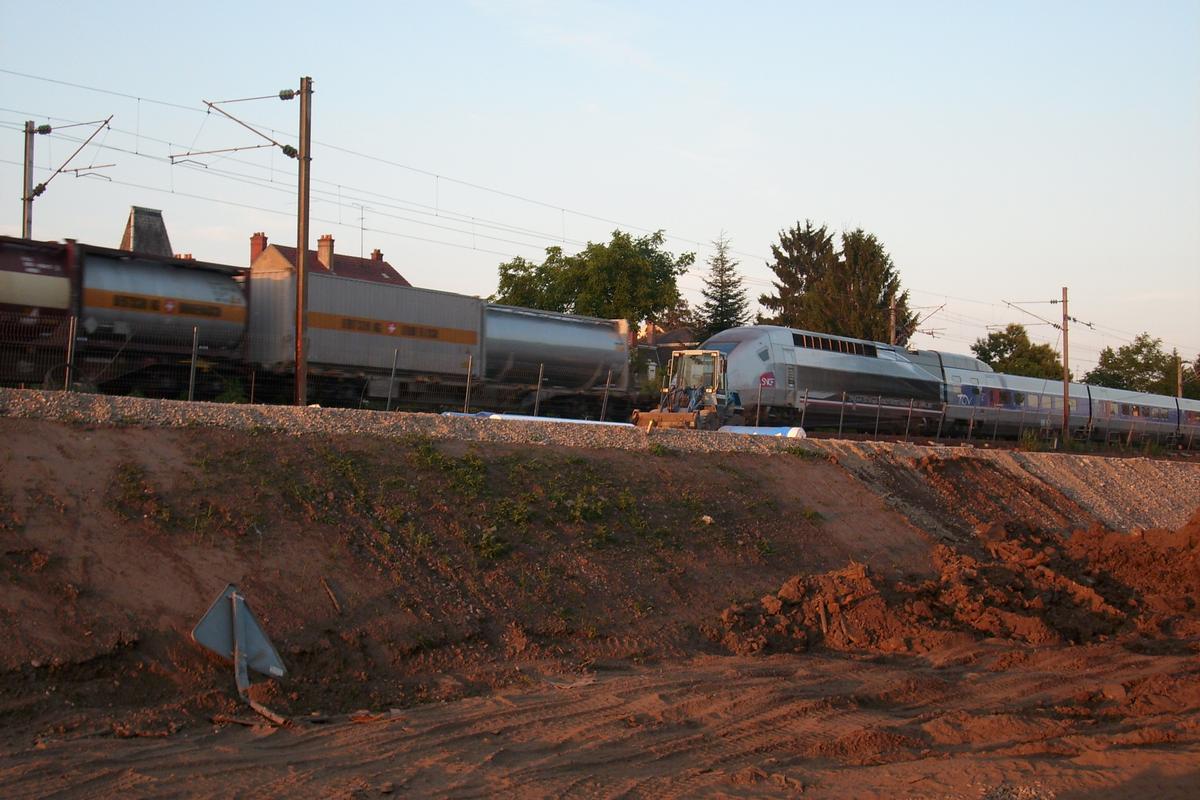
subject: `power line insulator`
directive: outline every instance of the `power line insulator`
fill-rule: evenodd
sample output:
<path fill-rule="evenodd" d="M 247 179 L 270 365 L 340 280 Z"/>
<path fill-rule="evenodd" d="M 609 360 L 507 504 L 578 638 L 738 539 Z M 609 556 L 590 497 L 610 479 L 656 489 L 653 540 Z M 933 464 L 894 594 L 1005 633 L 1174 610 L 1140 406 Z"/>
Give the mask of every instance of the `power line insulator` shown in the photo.
<path fill-rule="evenodd" d="M 279 99 L 284 101 L 293 99 L 296 95 L 296 90 L 290 89 L 286 89 L 279 92 Z"/>
<path fill-rule="evenodd" d="M 40 183 L 32 190 L 31 197 L 35 198 L 43 194 L 46 188 L 46 183 Z"/>
<path fill-rule="evenodd" d="M 52 133 L 52 126 L 48 124 L 44 124 L 36 127 L 36 133 L 40 135 L 46 135 Z"/>
<path fill-rule="evenodd" d="M 284 145 L 282 148 L 283 153 L 290 158 L 294 158 L 298 157 L 298 152 L 296 148 L 290 145 Z"/>

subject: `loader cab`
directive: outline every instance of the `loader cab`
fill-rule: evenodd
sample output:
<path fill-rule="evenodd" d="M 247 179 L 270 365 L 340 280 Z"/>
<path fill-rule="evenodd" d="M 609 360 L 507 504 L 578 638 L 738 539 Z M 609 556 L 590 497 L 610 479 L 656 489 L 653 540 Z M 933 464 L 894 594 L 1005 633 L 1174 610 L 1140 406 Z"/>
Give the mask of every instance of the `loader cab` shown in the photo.
<path fill-rule="evenodd" d="M 687 397 L 689 407 L 723 407 L 728 405 L 741 406 L 736 393 L 730 394 L 727 388 L 727 362 L 724 354 L 715 349 L 677 351 L 672 354 L 669 378 L 663 390 L 665 404 L 672 405 L 677 404 L 681 395 Z"/>

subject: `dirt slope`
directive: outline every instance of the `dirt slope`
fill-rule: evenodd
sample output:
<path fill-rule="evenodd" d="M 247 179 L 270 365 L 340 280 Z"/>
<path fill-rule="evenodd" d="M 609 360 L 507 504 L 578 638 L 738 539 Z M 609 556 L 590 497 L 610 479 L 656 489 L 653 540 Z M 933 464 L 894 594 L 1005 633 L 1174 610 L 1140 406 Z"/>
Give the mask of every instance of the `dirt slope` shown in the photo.
<path fill-rule="evenodd" d="M 104 426 L 0 417 L 0 720 L 0 782 L 14 794 L 160 794 L 186 777 L 191 792 L 218 797 L 266 784 L 266 794 L 370 795 L 385 789 L 421 794 L 721 794 L 892 795 L 977 797 L 1013 782 L 1041 792 L 1128 791 L 1160 781 L 1163 796 L 1196 788 L 1199 749 L 1200 521 L 1185 522 L 1200 503 L 1200 468 L 1187 464 L 833 443 L 788 451 L 688 452 L 683 438 L 605 449 L 348 433 L 298 435 L 261 428 Z M 279 683 L 257 678 L 257 699 L 304 723 L 279 731 L 210 722 L 249 714 L 233 692 L 230 666 L 196 649 L 186 634 L 227 581 L 239 584 L 285 659 L 290 674 Z"/>

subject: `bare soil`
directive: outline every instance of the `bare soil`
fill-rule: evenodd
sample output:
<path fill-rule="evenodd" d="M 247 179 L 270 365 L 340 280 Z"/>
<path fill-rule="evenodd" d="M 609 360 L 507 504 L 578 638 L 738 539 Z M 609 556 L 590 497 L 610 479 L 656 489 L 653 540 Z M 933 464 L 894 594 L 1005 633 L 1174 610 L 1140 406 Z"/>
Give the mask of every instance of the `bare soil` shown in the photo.
<path fill-rule="evenodd" d="M 349 434 L 297 435 L 273 430 L 90 424 L 0 417 L 0 785 L 5 796 L 305 796 L 452 795 L 991 797 L 1196 796 L 1200 776 L 1200 467 L 1188 464 L 857 444 L 764 452 L 692 452 L 659 445 L 640 450 Z M 189 630 L 229 581 L 241 588 L 289 668 L 281 681 L 255 675 L 255 698 L 292 720 L 285 728 L 269 726 L 237 698 L 230 665 L 193 644 Z"/>

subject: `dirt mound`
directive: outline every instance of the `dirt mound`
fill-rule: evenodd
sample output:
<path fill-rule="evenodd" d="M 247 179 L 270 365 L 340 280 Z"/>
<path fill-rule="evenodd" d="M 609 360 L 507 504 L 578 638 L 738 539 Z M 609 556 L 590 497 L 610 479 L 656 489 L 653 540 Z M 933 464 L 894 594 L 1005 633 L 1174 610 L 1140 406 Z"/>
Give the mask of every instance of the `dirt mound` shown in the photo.
<path fill-rule="evenodd" d="M 931 553 L 938 577 L 917 583 L 890 581 L 872 573 L 866 564 L 853 562 L 841 569 L 814 575 L 793 575 L 777 592 L 763 596 L 757 603 L 731 605 L 722 612 L 719 625 L 705 631 L 732 653 L 799 652 L 818 647 L 839 651 L 924 653 L 975 638 L 990 637 L 1034 645 L 1081 644 L 1129 634 L 1144 648 L 1165 637 L 1178 644 L 1200 633 L 1200 510 L 1179 531 L 1154 531 L 1129 535 L 1093 529 L 1066 537 L 998 525 L 977 527 L 974 541 L 960 548 L 937 544 Z"/>

